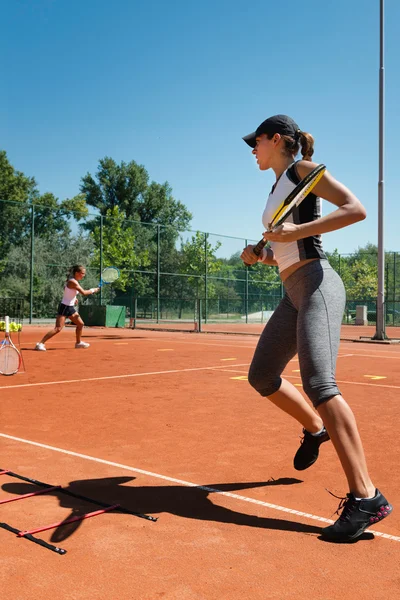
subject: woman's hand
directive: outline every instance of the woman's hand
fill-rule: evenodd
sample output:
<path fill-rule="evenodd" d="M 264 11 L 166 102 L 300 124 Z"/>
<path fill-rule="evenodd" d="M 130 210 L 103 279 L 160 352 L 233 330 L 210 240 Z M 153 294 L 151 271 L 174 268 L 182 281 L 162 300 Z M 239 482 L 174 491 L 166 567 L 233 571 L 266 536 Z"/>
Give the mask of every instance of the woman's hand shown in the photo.
<path fill-rule="evenodd" d="M 253 250 L 255 246 L 256 245 L 248 245 L 243 251 L 240 257 L 244 263 L 249 265 L 254 264 L 258 261 L 258 257 L 254 254 Z"/>
<path fill-rule="evenodd" d="M 293 223 L 289 222 L 284 222 L 284 223 L 271 232 L 266 231 L 263 235 L 264 240 L 281 243 L 286 242 L 292 242 L 302 238 L 301 231 L 299 226 Z"/>

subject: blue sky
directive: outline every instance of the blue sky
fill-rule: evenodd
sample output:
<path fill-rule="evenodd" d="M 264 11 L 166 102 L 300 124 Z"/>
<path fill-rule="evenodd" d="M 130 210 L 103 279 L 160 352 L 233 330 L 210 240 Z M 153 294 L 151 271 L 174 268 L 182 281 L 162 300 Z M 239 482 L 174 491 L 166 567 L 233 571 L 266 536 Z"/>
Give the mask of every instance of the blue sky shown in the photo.
<path fill-rule="evenodd" d="M 379 13 L 379 0 L 338 0 L 324 4 L 318 0 L 275 2 L 263 0 L 142 1 L 134 0 L 11 0 L 2 3 L 1 52 L 3 57 L 0 102 L 0 145 L 16 168 L 36 178 L 41 193 L 51 191 L 61 200 L 78 194 L 81 176 L 96 172 L 99 158 L 111 155 L 117 162 L 134 160 L 146 167 L 152 180 L 171 183 L 173 193 L 193 214 L 192 229 L 257 240 L 262 233 L 261 216 L 267 195 L 274 179 L 273 172 L 260 173 L 242 136 L 254 130 L 264 118 L 280 112 L 291 115 L 303 130 L 313 133 L 316 141 L 314 160 L 325 163 L 333 175 L 352 189 L 368 209 L 366 221 L 324 236 L 324 248 L 347 253 L 368 242 L 377 243 Z M 397 25 L 400 19 L 400 3 L 396 0 L 386 0 L 386 70 L 385 249 L 400 251 L 398 235 L 397 156 L 400 128 L 398 113 L 400 89 Z M 324 213 L 333 208 L 324 202 Z"/>

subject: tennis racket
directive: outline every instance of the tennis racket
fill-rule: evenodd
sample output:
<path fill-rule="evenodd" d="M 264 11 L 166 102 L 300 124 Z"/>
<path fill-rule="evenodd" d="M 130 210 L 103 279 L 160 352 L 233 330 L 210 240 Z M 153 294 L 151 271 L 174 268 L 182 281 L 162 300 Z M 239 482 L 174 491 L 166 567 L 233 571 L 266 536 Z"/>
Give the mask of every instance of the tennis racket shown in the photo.
<path fill-rule="evenodd" d="M 293 211 L 307 196 L 313 189 L 323 176 L 326 170 L 326 165 L 320 164 L 302 179 L 280 205 L 273 216 L 272 220 L 268 225 L 267 231 L 272 232 L 283 223 L 290 215 Z M 268 242 L 262 238 L 253 249 L 253 253 L 257 256 L 261 255 L 263 249 Z M 245 263 L 246 267 L 251 265 Z"/>
<path fill-rule="evenodd" d="M 10 323 L 9 318 L 7 315 L 5 318 L 5 336 L 4 340 L 0 343 L 0 374 L 5 375 L 12 375 L 18 372 L 21 365 L 21 356 L 19 352 L 12 342 L 10 335 Z"/>
<path fill-rule="evenodd" d="M 108 284 L 112 283 L 117 280 L 120 276 L 120 270 L 115 267 L 108 267 L 104 269 L 103 270 L 101 274 L 101 279 L 98 287 L 102 287 L 104 284 Z"/>

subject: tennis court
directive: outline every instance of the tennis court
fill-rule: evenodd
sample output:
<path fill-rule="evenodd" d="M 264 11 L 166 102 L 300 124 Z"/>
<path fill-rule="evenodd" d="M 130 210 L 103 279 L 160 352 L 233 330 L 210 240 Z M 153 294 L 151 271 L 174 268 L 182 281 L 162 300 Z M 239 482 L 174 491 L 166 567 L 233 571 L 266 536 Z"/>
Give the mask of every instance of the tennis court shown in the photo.
<path fill-rule="evenodd" d="M 92 345 L 88 350 L 74 350 L 74 328 L 67 328 L 49 343 L 47 353 L 33 351 L 45 329 L 25 326 L 20 337 L 26 371 L 1 379 L 0 469 L 63 488 L 0 505 L 1 587 L 12 598 L 113 599 L 279 599 L 396 598 L 400 590 L 400 518 L 397 510 L 400 479 L 398 468 L 399 444 L 394 424 L 399 416 L 400 346 L 341 341 L 337 374 L 341 391 L 354 410 L 361 431 L 373 480 L 394 505 L 394 513 L 353 544 L 332 544 L 319 539 L 320 529 L 332 518 L 339 502 L 325 490 L 343 497 L 348 489 L 331 443 L 324 446 L 317 464 L 301 474 L 293 469 L 292 458 L 299 445 L 300 428 L 273 405 L 261 399 L 245 380 L 257 337 L 99 328 L 85 328 L 83 339 Z M 99 510 L 81 496 L 111 506 L 117 505 L 139 515 L 113 510 L 33 535 L 66 551 L 62 556 L 9 530 L 29 531 Z M 40 486 L 6 473 L 0 476 L 1 500 L 39 491 Z M 287 367 L 285 376 L 300 386 L 298 363 L 295 358 Z"/>

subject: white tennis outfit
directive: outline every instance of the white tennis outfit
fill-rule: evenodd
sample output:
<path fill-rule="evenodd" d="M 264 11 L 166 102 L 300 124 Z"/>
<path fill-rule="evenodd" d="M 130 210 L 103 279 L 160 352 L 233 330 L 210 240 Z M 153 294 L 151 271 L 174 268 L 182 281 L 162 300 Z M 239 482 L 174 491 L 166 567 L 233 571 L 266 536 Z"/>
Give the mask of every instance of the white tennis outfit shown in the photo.
<path fill-rule="evenodd" d="M 57 312 L 58 316 L 70 317 L 77 312 L 75 305 L 76 296 L 79 293 L 77 289 L 73 288 L 69 288 L 66 283 L 64 288 L 64 292 L 63 297 L 58 307 Z M 91 344 L 82 341 L 75 343 L 75 348 L 88 348 Z M 39 342 L 36 345 L 35 350 L 42 351 L 46 351 L 45 343 Z M 70 281 L 74 281 L 77 283 L 74 278 L 70 278 L 67 283 Z"/>
<path fill-rule="evenodd" d="M 66 284 L 64 288 L 64 294 L 61 303 L 67 306 L 74 306 L 77 294 L 79 293 L 77 289 L 73 288 L 69 288 Z M 74 279 L 70 279 L 67 281 L 71 281 L 71 280 L 75 281 Z"/>
<path fill-rule="evenodd" d="M 322 259 L 326 258 L 323 249 L 320 235 L 310 236 L 310 237 L 292 242 L 270 242 L 269 244 L 274 253 L 274 257 L 278 264 L 279 273 L 301 260 L 318 258 Z M 272 218 L 278 208 L 300 181 L 296 168 L 296 163 L 292 163 L 282 174 L 272 189 L 269 195 L 262 219 L 263 224 L 266 230 Z M 296 207 L 286 221 L 296 224 L 301 224 L 316 220 L 321 217 L 321 199 L 311 192 L 298 207 Z"/>

